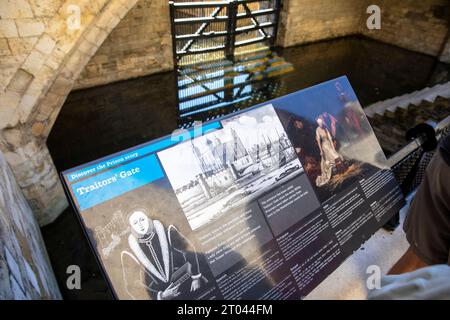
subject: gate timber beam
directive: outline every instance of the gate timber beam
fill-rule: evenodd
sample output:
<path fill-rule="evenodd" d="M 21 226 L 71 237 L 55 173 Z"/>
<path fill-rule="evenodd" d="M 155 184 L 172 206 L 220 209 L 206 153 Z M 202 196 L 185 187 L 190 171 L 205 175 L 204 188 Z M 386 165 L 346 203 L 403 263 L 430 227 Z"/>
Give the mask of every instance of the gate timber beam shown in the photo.
<path fill-rule="evenodd" d="M 208 27 L 213 20 L 212 21 L 204 22 L 197 30 L 193 35 L 197 36 L 202 34 L 204 30 Z M 192 39 L 188 41 L 188 43 L 180 50 L 183 52 L 189 52 L 190 47 L 195 43 L 196 39 Z M 221 6 L 222 7 L 217 7 L 214 11 L 209 17 L 210 18 L 216 18 L 218 14 L 222 11 L 223 7 Z"/>
<path fill-rule="evenodd" d="M 260 34 L 265 38 L 268 38 L 268 36 L 266 32 L 261 28 L 260 24 L 255 17 L 254 17 L 252 12 L 248 6 L 247 3 L 242 3 L 244 9 L 252 22 L 257 29 Z"/>

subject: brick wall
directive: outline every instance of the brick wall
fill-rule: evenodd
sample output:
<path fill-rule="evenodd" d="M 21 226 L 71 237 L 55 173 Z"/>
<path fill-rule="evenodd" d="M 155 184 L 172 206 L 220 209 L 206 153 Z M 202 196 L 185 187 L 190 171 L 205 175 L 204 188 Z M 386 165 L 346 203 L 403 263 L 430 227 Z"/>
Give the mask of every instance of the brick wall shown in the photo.
<path fill-rule="evenodd" d="M 76 88 L 84 88 L 173 69 L 169 13 L 167 0 L 140 0 L 134 8 L 129 12 L 108 37 L 82 73 L 76 84 Z M 280 28 L 278 41 L 281 46 L 289 46 L 358 33 L 360 29 L 361 14 L 365 9 L 361 0 L 285 0 L 280 20 Z"/>
<path fill-rule="evenodd" d="M 437 55 L 441 48 L 447 29 L 446 23 L 442 16 L 446 14 L 443 9 L 448 2 L 444 0 L 426 0 L 422 1 L 406 0 L 400 2 L 395 0 L 381 0 L 376 3 L 382 8 L 382 30 L 367 30 L 365 22 L 368 15 L 365 8 L 373 2 L 366 0 L 284 0 L 280 21 L 278 44 L 285 47 L 355 34 L 363 34 L 371 38 L 412 50 L 433 55 Z M 173 69 L 169 13 L 167 0 L 140 0 L 137 4 L 125 17 L 112 32 L 86 67 L 77 81 L 74 88 L 84 88 Z M 449 60 L 450 48 L 443 58 Z"/>
<path fill-rule="evenodd" d="M 411 0 L 380 0 L 375 2 L 368 0 L 285 0 L 280 19 L 280 28 L 278 38 L 278 44 L 282 46 L 292 46 L 320 40 L 334 38 L 358 33 L 377 40 L 415 51 L 435 56 L 441 56 L 442 61 L 450 61 L 450 42 L 443 51 L 443 44 L 449 28 L 447 20 L 449 15 L 450 5 L 449 0 L 425 0 L 421 1 Z M 381 9 L 381 30 L 369 30 L 366 26 L 366 20 L 369 16 L 365 11 L 370 4 L 377 4 Z"/>
<path fill-rule="evenodd" d="M 164 71 L 171 70 L 173 66 L 168 0 L 140 0 L 136 5 L 124 18 L 111 33 L 88 64 L 75 84 L 75 88 L 89 87 Z"/>
<path fill-rule="evenodd" d="M 439 54 L 448 31 L 447 16 L 450 4 L 448 0 L 425 0 L 421 1 L 413 0 L 404 0 L 400 1 L 386 0 L 379 0 L 375 3 L 380 6 L 382 19 L 381 30 L 368 30 L 365 26 L 365 19 L 361 25 L 361 31 L 364 35 L 380 41 L 396 45 L 407 49 L 424 53 L 435 56 Z"/>
<path fill-rule="evenodd" d="M 280 18 L 280 26 L 278 38 L 279 45 L 284 46 L 291 46 L 321 40 L 359 33 L 362 14 L 365 10 L 365 1 L 357 0 L 284 0 L 283 9 Z"/>

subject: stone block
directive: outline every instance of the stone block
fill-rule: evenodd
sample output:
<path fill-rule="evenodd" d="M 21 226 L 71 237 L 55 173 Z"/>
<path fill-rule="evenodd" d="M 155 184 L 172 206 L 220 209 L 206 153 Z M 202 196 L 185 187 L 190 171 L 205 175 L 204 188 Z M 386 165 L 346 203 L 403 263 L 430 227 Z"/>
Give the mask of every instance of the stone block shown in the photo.
<path fill-rule="evenodd" d="M 33 18 L 33 13 L 31 8 L 27 0 L 0 0 L 0 17 L 3 19 L 29 18 Z"/>
<path fill-rule="evenodd" d="M 0 56 L 6 56 L 11 54 L 11 51 L 9 46 L 8 43 L 7 39 L 4 38 L 0 38 Z"/>
<path fill-rule="evenodd" d="M 18 37 L 18 33 L 16 25 L 13 19 L 3 19 L 1 20 L 0 21 L 0 38 L 3 37 L 7 38 Z"/>
<path fill-rule="evenodd" d="M 2 132 L 5 139 L 7 143 L 11 144 L 15 148 L 19 146 L 21 142 L 22 136 L 22 132 L 18 129 L 7 129 Z"/>
<path fill-rule="evenodd" d="M 51 88 L 51 92 L 56 95 L 65 96 L 69 93 L 71 89 L 73 84 L 73 80 L 70 80 L 60 75 L 56 79 L 52 87 Z"/>
<path fill-rule="evenodd" d="M 37 17 L 53 17 L 57 12 L 61 4 L 61 0 L 44 0 L 46 1 L 38 0 L 29 0 L 30 4 L 31 8 L 32 6 L 33 11 Z"/>
<path fill-rule="evenodd" d="M 41 37 L 38 41 L 35 47 L 38 50 L 42 53 L 47 55 L 51 53 L 52 52 L 54 48 L 56 43 L 48 34 L 45 34 L 41 36 Z"/>
<path fill-rule="evenodd" d="M 27 58 L 21 68 L 33 75 L 37 75 L 39 71 L 43 65 L 46 59 L 46 55 L 37 50 L 33 50 Z"/>
<path fill-rule="evenodd" d="M 39 95 L 28 94 L 24 94 L 26 95 L 23 95 L 18 109 L 20 120 L 22 123 L 26 123 L 28 119 L 29 116 L 36 105 L 40 97 Z"/>
<path fill-rule="evenodd" d="M 58 69 L 63 61 L 65 57 L 65 53 L 57 46 L 56 46 L 52 53 L 48 58 L 45 63 L 54 70 Z"/>
<path fill-rule="evenodd" d="M 34 123 L 31 129 L 32 134 L 37 137 L 41 136 L 45 128 L 43 123 L 41 122 L 37 122 L 35 123 Z"/>
<path fill-rule="evenodd" d="M 37 41 L 39 37 L 28 37 L 24 38 L 12 38 L 8 39 L 8 41 L 11 51 L 13 55 L 21 55 L 26 54 L 28 55 L 30 51 Z"/>
<path fill-rule="evenodd" d="M 16 93 L 17 93 L 22 96 L 26 91 L 29 86 L 30 83 L 34 77 L 34 76 L 25 70 L 21 69 L 18 69 L 6 89 Z"/>
<path fill-rule="evenodd" d="M 17 166 L 23 162 L 23 160 L 17 153 L 11 152 L 6 152 L 4 155 L 8 163 L 13 167 Z"/>
<path fill-rule="evenodd" d="M 45 26 L 43 22 L 39 20 L 35 19 L 17 19 L 16 22 L 18 30 L 19 35 L 22 37 L 39 36 L 44 32 L 45 28 Z"/>
<path fill-rule="evenodd" d="M 3 106 L 5 107 L 0 107 L 0 129 L 2 129 L 6 127 L 11 127 L 15 126 L 18 122 L 19 118 L 15 108 L 14 108 L 10 106 Z"/>
<path fill-rule="evenodd" d="M 5 109 L 15 109 L 19 102 L 21 97 L 21 95 L 16 92 L 15 92 L 8 90 L 1 96 L 2 100 L 2 102 L 0 105 L 0 110 Z"/>
<path fill-rule="evenodd" d="M 60 96 L 50 92 L 48 92 L 43 100 L 40 104 L 39 112 L 38 113 L 36 117 L 37 122 L 38 121 L 43 121 L 41 122 L 48 120 L 53 111 L 63 104 L 64 98 Z"/>

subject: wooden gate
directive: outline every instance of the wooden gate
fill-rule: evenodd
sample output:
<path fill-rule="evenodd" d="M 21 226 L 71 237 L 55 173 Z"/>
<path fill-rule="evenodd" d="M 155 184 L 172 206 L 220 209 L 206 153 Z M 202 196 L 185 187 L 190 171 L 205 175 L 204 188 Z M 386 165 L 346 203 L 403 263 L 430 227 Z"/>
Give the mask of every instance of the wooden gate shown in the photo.
<path fill-rule="evenodd" d="M 240 0 L 218 1 L 211 0 L 207 1 L 198 0 L 185 1 L 177 0 L 169 2 L 170 8 L 174 63 L 176 67 L 223 59 L 233 60 L 236 55 L 243 53 L 250 47 L 264 44 L 269 47 L 275 45 L 281 0 Z"/>

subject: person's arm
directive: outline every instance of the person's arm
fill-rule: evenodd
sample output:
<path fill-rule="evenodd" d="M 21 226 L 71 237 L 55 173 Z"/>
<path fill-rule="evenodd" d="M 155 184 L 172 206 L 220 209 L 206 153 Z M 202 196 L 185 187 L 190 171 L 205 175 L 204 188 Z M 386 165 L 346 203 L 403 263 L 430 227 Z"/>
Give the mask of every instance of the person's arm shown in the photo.
<path fill-rule="evenodd" d="M 189 240 L 184 236 L 172 225 L 169 228 L 169 232 L 171 245 L 173 249 L 178 251 L 184 255 L 191 266 L 191 278 L 192 280 L 190 290 L 192 292 L 197 291 L 201 286 L 202 278 L 206 284 L 208 282 L 206 278 L 202 276 L 199 265 L 197 253 L 195 248 Z"/>
<path fill-rule="evenodd" d="M 336 125 L 338 121 L 334 116 L 330 114 L 331 124 L 331 128 L 332 132 L 331 132 L 334 138 L 336 135 L 337 127 Z"/>
<path fill-rule="evenodd" d="M 320 154 L 321 156 L 322 154 L 322 149 L 320 135 L 318 129 L 319 131 L 318 127 L 316 130 L 316 141 L 319 148 Z"/>
<path fill-rule="evenodd" d="M 149 273 L 141 265 L 136 257 L 131 253 L 126 251 L 122 251 L 121 255 L 122 271 L 125 290 L 133 300 L 137 299 L 134 294 L 134 290 L 137 288 L 144 288 L 150 295 L 153 299 L 162 300 L 167 300 L 175 298 L 179 295 L 179 285 L 175 285 L 171 284 L 167 287 L 159 285 L 154 281 Z M 139 279 L 136 278 L 136 269 L 139 270 Z"/>
<path fill-rule="evenodd" d="M 404 230 L 410 246 L 408 250 L 381 281 L 381 289 L 370 291 L 368 299 L 450 299 L 450 284 L 448 280 L 450 275 L 450 216 L 450 148 L 443 150 L 441 145 L 427 168 L 424 178 L 412 202 L 405 221 Z M 450 136 L 443 141 L 443 146 L 450 146 Z"/>
<path fill-rule="evenodd" d="M 146 278 L 146 272 L 141 267 L 138 260 L 131 253 L 126 251 L 122 251 L 121 255 L 122 271 L 125 290 L 132 299 L 134 300 L 138 299 L 133 295 L 135 288 L 144 288 L 149 291 L 152 297 L 160 300 L 161 298 L 162 291 L 155 288 L 153 281 L 149 281 Z M 136 280 L 136 273 L 133 272 L 138 268 L 140 277 Z"/>
<path fill-rule="evenodd" d="M 388 272 L 389 275 L 395 275 L 402 274 L 408 272 L 414 271 L 423 267 L 428 266 L 425 262 L 420 259 L 414 252 L 410 246 L 407 251 L 405 253 Z"/>
<path fill-rule="evenodd" d="M 424 267 L 414 271 L 396 275 L 387 275 L 381 278 L 380 287 L 376 289 L 371 289 L 368 293 L 368 299 L 375 300 L 390 300 L 394 299 L 409 300 L 423 300 L 450 299 L 450 275 L 450 266 L 442 264 Z"/>
<path fill-rule="evenodd" d="M 185 255 L 187 261 L 191 264 L 192 269 L 192 279 L 202 278 L 201 277 L 200 269 L 197 254 L 195 248 L 189 240 L 177 230 L 175 226 L 169 225 L 168 231 L 170 238 L 170 243 L 173 249 Z"/>
<path fill-rule="evenodd" d="M 158 291 L 157 294 L 157 300 L 170 300 L 175 298 L 179 296 L 180 295 L 180 291 L 179 290 L 180 284 L 174 285 L 174 283 L 170 283 L 170 285 L 163 291 Z"/>
<path fill-rule="evenodd" d="M 335 152 L 336 150 L 336 148 L 335 143 L 333 139 L 331 134 L 328 129 L 325 129 L 327 134 L 328 140 L 329 138 L 330 143 L 332 146 L 334 150 Z"/>
<path fill-rule="evenodd" d="M 440 151 L 437 151 L 427 169 L 423 180 L 414 198 L 408 211 L 404 225 L 404 229 L 410 248 L 394 267 L 391 271 L 393 273 L 415 270 L 426 265 L 443 264 L 449 263 L 450 239 L 450 166 L 444 160 Z"/>

